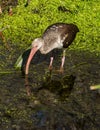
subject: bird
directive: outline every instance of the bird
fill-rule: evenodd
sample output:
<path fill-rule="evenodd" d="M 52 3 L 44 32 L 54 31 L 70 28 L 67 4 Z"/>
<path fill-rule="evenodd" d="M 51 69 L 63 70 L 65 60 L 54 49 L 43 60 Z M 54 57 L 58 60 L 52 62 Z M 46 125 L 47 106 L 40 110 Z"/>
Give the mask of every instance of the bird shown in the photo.
<path fill-rule="evenodd" d="M 30 49 L 30 52 L 26 60 L 25 65 L 24 74 L 27 75 L 28 75 L 29 71 L 29 66 L 33 57 L 33 59 L 35 58 L 35 54 L 39 52 L 39 53 L 41 57 L 45 55 L 45 56 L 52 52 L 52 54 L 55 49 L 61 50 L 62 48 L 63 52 L 63 55 L 61 61 L 61 65 L 59 71 L 62 72 L 63 72 L 64 65 L 66 53 L 66 48 L 68 48 L 68 47 L 74 40 L 76 36 L 77 32 L 79 32 L 79 28 L 75 24 L 71 23 L 62 23 L 58 22 L 60 23 L 55 23 L 48 26 L 40 37 L 34 39 L 31 45 L 32 46 L 27 49 Z M 18 59 L 16 63 L 15 62 L 15 67 L 18 68 L 22 67 L 23 61 L 23 55 L 21 55 Z M 54 56 L 54 54 L 51 56 L 50 57 L 49 70 L 52 70 L 53 66 Z"/>
<path fill-rule="evenodd" d="M 34 39 L 31 45 L 31 49 L 27 62 L 26 61 L 25 75 L 28 75 L 29 71 L 29 66 L 32 59 L 37 51 L 39 50 L 41 54 L 45 54 L 45 55 L 47 54 L 56 48 L 61 49 L 63 49 L 63 55 L 61 64 L 60 69 L 61 72 L 63 69 L 64 64 L 65 60 L 66 48 L 68 48 L 68 47 L 74 40 L 76 36 L 77 32 L 79 32 L 79 28 L 75 24 L 71 23 L 67 24 L 69 23 L 55 23 L 51 25 L 46 28 L 46 29 L 41 36 L 41 37 Z M 49 69 L 52 69 L 53 59 L 54 61 L 53 57 L 53 55 L 50 59 Z"/>

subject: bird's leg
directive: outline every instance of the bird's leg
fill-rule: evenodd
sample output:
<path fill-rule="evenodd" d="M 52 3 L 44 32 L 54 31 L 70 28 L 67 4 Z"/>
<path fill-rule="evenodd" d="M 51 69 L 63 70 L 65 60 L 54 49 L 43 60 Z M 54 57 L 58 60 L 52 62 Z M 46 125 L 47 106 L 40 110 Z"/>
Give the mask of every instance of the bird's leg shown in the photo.
<path fill-rule="evenodd" d="M 52 70 L 53 58 L 52 56 L 50 59 L 49 70 Z"/>
<path fill-rule="evenodd" d="M 50 80 L 52 75 L 52 70 L 53 66 L 52 68 L 53 61 L 53 57 L 50 57 L 50 61 L 48 69 L 50 70 L 46 72 L 46 81 Z"/>
<path fill-rule="evenodd" d="M 62 73 L 63 72 L 63 68 L 65 61 L 66 50 L 64 50 L 63 52 L 62 63 L 61 61 L 60 72 Z"/>

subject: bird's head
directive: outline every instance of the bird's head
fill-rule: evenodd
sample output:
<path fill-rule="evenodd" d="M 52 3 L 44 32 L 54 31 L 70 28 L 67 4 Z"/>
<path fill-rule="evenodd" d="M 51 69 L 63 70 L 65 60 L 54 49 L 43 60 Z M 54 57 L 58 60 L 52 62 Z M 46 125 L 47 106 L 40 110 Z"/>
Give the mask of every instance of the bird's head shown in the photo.
<path fill-rule="evenodd" d="M 36 38 L 32 43 L 32 47 L 26 64 L 25 74 L 27 75 L 28 73 L 30 63 L 33 57 L 38 50 L 42 47 L 43 43 L 44 43 L 42 38 Z"/>
<path fill-rule="evenodd" d="M 41 38 L 36 38 L 32 43 L 32 49 L 37 48 L 38 51 L 42 46 L 43 44 L 43 39 Z"/>

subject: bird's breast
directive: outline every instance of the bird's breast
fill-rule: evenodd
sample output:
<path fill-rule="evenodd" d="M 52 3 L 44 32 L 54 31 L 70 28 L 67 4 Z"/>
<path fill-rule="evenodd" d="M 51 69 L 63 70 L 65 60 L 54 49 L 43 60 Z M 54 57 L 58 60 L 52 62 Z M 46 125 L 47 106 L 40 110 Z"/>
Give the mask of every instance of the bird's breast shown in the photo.
<path fill-rule="evenodd" d="M 47 54 L 48 53 L 54 49 L 56 48 L 61 49 L 63 47 L 63 43 L 62 43 L 60 38 L 59 38 L 54 42 L 48 42 L 44 43 L 44 45 L 40 48 L 40 52 L 43 54 Z"/>

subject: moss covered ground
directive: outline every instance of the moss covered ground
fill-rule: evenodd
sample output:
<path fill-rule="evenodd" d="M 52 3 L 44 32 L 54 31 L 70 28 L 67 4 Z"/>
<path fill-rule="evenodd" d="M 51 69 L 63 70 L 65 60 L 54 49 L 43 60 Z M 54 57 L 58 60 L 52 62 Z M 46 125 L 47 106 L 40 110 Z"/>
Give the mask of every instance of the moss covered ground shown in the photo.
<path fill-rule="evenodd" d="M 100 17 L 99 13 L 100 11 L 99 4 L 99 0 L 38 0 L 30 0 L 29 5 L 25 7 L 26 3 L 26 0 L 19 0 L 17 6 L 12 6 L 13 12 L 11 16 L 8 15 L 7 6 L 1 15 L 0 13 L 0 30 L 2 33 L 3 38 L 0 36 L 0 129 L 5 130 L 58 130 L 58 129 L 65 130 L 81 130 L 85 129 L 90 130 L 99 130 L 99 104 L 100 92 L 97 90 L 91 91 L 90 88 L 91 85 L 100 84 L 100 42 L 99 44 Z M 22 78 L 21 72 L 14 69 L 14 65 L 19 55 L 23 53 L 26 49 L 36 37 L 40 37 L 43 32 L 47 26 L 56 22 L 75 23 L 79 27 L 80 31 L 72 45 L 68 49 L 66 52 L 66 60 L 64 68 L 64 73 L 65 74 L 61 75 L 55 72 L 55 68 L 59 68 L 61 60 L 61 57 L 55 61 L 54 65 L 54 70 L 52 73 L 51 77 L 48 78 L 48 64 L 44 62 L 40 64 L 32 66 L 31 64 L 29 76 L 26 80 L 23 76 Z M 43 58 L 36 55 L 36 59 Z M 72 86 L 70 91 L 68 88 L 70 84 Z M 3 28 L 7 28 L 5 29 L 2 31 Z"/>

